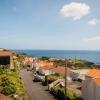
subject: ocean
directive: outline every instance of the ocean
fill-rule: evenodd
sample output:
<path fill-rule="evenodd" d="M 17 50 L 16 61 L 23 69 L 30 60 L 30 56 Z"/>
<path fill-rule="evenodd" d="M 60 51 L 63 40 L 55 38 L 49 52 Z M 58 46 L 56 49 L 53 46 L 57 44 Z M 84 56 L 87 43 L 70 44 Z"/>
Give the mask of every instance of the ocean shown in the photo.
<path fill-rule="evenodd" d="M 14 50 L 12 51 L 23 52 L 30 56 L 40 57 L 45 56 L 50 57 L 61 58 L 72 59 L 76 59 L 74 58 L 79 59 L 86 60 L 94 63 L 100 65 L 100 51 L 93 51 L 79 50 Z"/>

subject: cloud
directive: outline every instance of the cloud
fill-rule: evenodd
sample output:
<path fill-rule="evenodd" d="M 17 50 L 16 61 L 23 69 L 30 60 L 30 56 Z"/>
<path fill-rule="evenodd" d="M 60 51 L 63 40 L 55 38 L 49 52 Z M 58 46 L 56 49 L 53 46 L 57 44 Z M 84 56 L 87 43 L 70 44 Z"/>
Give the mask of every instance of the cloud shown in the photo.
<path fill-rule="evenodd" d="M 93 37 L 84 39 L 85 42 L 100 42 L 100 36 L 95 36 L 97 37 Z"/>
<path fill-rule="evenodd" d="M 82 3 L 72 2 L 72 3 L 64 5 L 60 11 L 61 15 L 63 15 L 65 17 L 70 17 L 74 19 L 72 20 L 79 20 L 80 19 L 84 16 L 90 13 L 90 6 L 84 3 Z"/>
<path fill-rule="evenodd" d="M 99 20 L 95 19 L 91 19 L 90 22 L 89 20 L 87 24 L 91 26 L 96 26 L 99 22 Z"/>
<path fill-rule="evenodd" d="M 96 37 L 87 38 L 83 39 L 83 43 L 84 45 L 87 49 L 91 49 L 100 50 L 100 36 L 94 36 Z"/>

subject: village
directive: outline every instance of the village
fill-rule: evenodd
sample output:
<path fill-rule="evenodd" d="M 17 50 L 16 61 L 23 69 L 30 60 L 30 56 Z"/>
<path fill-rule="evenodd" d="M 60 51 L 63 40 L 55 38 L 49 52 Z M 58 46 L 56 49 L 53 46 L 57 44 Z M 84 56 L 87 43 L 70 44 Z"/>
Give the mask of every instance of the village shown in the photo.
<path fill-rule="evenodd" d="M 54 100 L 96 100 L 100 100 L 100 94 L 99 96 L 100 90 L 100 70 L 95 68 L 79 68 L 77 69 L 73 68 L 73 66 L 67 62 L 65 66 L 58 66 L 54 64 L 53 60 L 56 60 L 53 58 L 48 61 L 47 59 L 40 59 L 36 57 L 32 57 L 25 55 L 22 53 L 14 52 L 2 49 L 0 49 L 0 100 L 42 100 L 41 96 L 43 99 Z M 38 96 L 40 95 L 41 97 Z M 38 95 L 37 93 L 38 91 Z"/>

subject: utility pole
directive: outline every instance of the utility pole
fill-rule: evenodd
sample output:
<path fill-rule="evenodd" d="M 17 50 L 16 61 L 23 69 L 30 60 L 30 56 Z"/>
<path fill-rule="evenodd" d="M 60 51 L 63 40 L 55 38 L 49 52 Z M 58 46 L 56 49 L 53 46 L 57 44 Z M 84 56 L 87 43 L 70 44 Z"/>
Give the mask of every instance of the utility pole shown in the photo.
<path fill-rule="evenodd" d="M 66 61 L 65 70 L 65 100 L 67 100 L 67 97 L 66 99 L 67 95 L 67 63 Z"/>
<path fill-rule="evenodd" d="M 75 55 L 74 67 L 77 67 L 75 66 L 76 64 L 76 57 Z"/>

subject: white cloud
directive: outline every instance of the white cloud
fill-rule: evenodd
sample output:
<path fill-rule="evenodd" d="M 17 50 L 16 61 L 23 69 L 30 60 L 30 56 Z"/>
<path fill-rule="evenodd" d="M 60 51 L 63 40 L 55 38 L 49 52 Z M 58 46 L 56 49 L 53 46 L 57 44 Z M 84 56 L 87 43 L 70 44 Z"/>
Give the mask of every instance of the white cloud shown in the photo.
<path fill-rule="evenodd" d="M 84 39 L 84 41 L 89 42 L 100 42 L 100 36 L 96 36 L 98 37 L 93 37 Z"/>
<path fill-rule="evenodd" d="M 96 37 L 87 38 L 83 39 L 83 43 L 85 47 L 85 48 L 90 49 L 100 50 L 100 36 L 94 36 Z"/>
<path fill-rule="evenodd" d="M 95 19 L 90 19 L 92 20 L 88 21 L 88 25 L 95 26 L 99 23 L 99 20 Z"/>
<path fill-rule="evenodd" d="M 72 2 L 72 3 L 64 5 L 61 10 L 60 13 L 65 17 L 70 17 L 74 19 L 72 20 L 78 20 L 82 17 L 88 14 L 89 14 L 90 10 L 90 6 L 84 3 L 82 3 Z"/>

